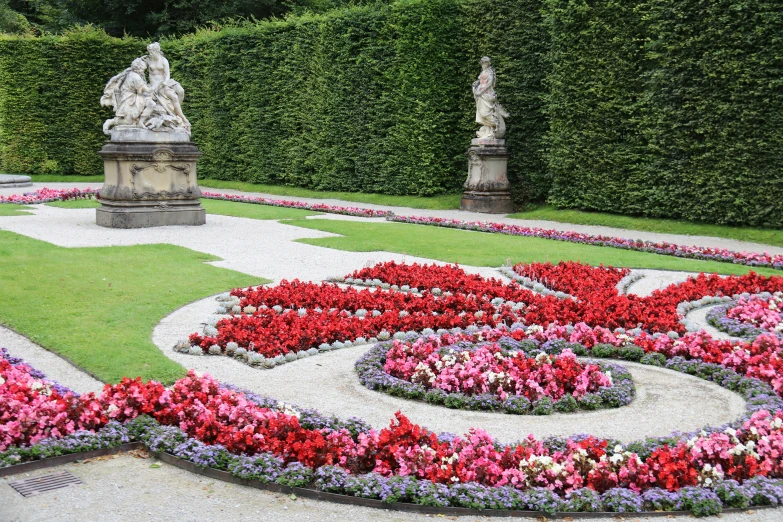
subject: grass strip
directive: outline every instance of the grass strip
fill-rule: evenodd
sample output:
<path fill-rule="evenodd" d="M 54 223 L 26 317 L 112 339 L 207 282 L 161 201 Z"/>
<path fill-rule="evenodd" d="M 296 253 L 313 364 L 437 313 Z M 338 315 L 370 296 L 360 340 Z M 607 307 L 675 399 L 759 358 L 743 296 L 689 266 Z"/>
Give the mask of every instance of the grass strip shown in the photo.
<path fill-rule="evenodd" d="M 161 319 L 185 304 L 229 289 L 268 282 L 252 276 L 206 264 L 217 257 L 172 245 L 159 244 L 124 247 L 65 248 L 6 231 L 0 231 L 0 322 L 56 353 L 60 354 L 105 382 L 117 383 L 123 376 L 137 376 L 169 383 L 184 375 L 184 368 L 166 357 L 151 341 L 152 331 Z"/>
<path fill-rule="evenodd" d="M 766 275 L 780 275 L 779 271 L 773 269 L 755 268 L 730 263 L 684 259 L 671 256 L 537 238 L 491 234 L 429 226 L 398 223 L 369 223 L 332 220 L 290 220 L 286 224 L 338 234 L 343 237 L 298 239 L 302 243 L 348 251 L 366 252 L 387 251 L 473 266 L 501 266 L 509 260 L 513 263 L 579 261 L 597 266 L 601 264 L 619 267 L 641 268 L 728 274 L 744 274 L 753 271 Z"/>
<path fill-rule="evenodd" d="M 675 220 L 627 216 L 606 213 L 561 209 L 546 205 L 542 205 L 525 211 L 508 215 L 513 218 L 532 220 L 543 220 L 571 224 L 602 226 L 625 229 L 632 231 L 644 231 L 661 233 L 715 237 L 760 243 L 768 245 L 783 246 L 783 230 L 728 226 Z"/>
<path fill-rule="evenodd" d="M 16 216 L 27 215 L 32 214 L 24 205 L 12 204 L 0 204 L 0 216 Z"/>

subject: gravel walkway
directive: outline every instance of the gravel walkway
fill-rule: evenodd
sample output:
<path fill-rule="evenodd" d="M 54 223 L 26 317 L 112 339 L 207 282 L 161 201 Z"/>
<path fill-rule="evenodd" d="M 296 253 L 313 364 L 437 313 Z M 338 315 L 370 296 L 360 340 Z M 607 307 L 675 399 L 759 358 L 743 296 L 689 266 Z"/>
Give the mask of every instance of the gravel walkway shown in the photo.
<path fill-rule="evenodd" d="M 711 237 L 656 233 L 609 227 L 571 224 L 549 221 L 516 219 L 498 215 L 491 215 L 455 210 L 430 210 L 378 205 L 323 198 L 307 198 L 259 193 L 251 193 L 228 189 L 217 189 L 202 187 L 203 191 L 220 193 L 249 195 L 259 197 L 343 206 L 390 210 L 399 215 L 416 216 L 431 216 L 470 221 L 487 221 L 507 223 L 531 227 L 605 235 L 659 242 L 663 241 L 680 244 L 708 247 L 726 248 L 730 250 L 764 252 L 783 254 L 783 247 L 779 247 L 750 242 Z M 43 188 L 100 188 L 103 183 L 34 183 L 32 187 L 2 189 L 1 195 L 22 194 Z"/>

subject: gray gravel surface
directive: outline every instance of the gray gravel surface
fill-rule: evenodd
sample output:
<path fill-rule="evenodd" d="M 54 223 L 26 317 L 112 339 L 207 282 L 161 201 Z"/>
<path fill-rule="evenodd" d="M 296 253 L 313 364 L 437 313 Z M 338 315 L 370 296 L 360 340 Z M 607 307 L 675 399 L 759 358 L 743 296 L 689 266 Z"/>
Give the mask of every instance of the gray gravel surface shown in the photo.
<path fill-rule="evenodd" d="M 126 245 L 168 243 L 215 255 L 222 259 L 211 264 L 276 281 L 297 278 L 304 281 L 320 281 L 330 277 L 344 275 L 354 270 L 386 261 L 433 262 L 426 259 L 386 252 L 349 252 L 298 243 L 296 239 L 334 237 L 334 234 L 287 225 L 273 220 L 258 220 L 209 214 L 206 225 L 195 227 L 179 227 L 175 226 L 125 230 L 100 227 L 95 223 L 95 209 L 67 209 L 42 205 L 30 206 L 35 215 L 0 218 L 0 228 L 65 247 L 122 246 Z M 490 268 L 464 268 L 498 278 L 498 273 Z"/>

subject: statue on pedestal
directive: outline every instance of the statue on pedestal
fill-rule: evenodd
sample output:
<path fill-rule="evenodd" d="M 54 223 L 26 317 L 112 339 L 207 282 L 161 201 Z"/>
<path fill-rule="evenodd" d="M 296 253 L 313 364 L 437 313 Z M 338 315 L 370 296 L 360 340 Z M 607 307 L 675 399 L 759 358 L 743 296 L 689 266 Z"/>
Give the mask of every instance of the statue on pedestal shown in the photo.
<path fill-rule="evenodd" d="M 460 206 L 462 210 L 485 213 L 509 213 L 513 211 L 513 206 L 507 174 L 508 153 L 505 147 L 505 118 L 509 117 L 509 113 L 498 103 L 494 88 L 495 82 L 495 72 L 489 57 L 483 56 L 480 61 L 483 70 L 472 86 L 476 107 L 476 120 L 481 126 L 468 151 L 468 176 L 463 186 L 464 190 Z"/>
<path fill-rule="evenodd" d="M 183 113 L 181 105 L 184 99 L 184 88 L 170 77 L 169 63 L 161 51 L 159 43 L 155 42 L 146 47 L 150 54 L 134 59 L 131 66 L 109 80 L 100 101 L 101 105 L 114 108 L 114 117 L 104 121 L 103 130 L 110 138 L 99 153 L 104 161 L 105 181 L 98 198 L 102 206 L 95 210 L 97 225 L 113 228 L 136 228 L 178 225 L 203 225 L 205 221 L 205 210 L 200 204 L 201 193 L 198 187 L 196 174 L 197 162 L 201 154 L 190 139 L 191 125 Z"/>
<path fill-rule="evenodd" d="M 505 134 L 505 119 L 511 115 L 499 104 L 494 90 L 495 80 L 495 72 L 489 57 L 485 56 L 480 59 L 482 70 L 477 80 L 472 85 L 474 98 L 476 103 L 476 122 L 482 125 L 477 134 L 478 139 L 502 139 Z"/>

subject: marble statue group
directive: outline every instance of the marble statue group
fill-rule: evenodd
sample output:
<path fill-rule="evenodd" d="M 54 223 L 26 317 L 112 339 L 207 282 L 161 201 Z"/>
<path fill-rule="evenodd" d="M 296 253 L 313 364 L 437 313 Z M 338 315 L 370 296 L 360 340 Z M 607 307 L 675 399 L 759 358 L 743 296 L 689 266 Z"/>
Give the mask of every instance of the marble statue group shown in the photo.
<path fill-rule="evenodd" d="M 113 127 L 123 127 L 142 128 L 154 131 L 170 131 L 190 133 L 190 123 L 182 112 L 181 105 L 184 98 L 184 91 L 181 85 L 170 77 L 169 63 L 161 50 L 159 43 L 155 42 L 147 46 L 149 54 L 133 60 L 131 66 L 109 80 L 100 101 L 102 106 L 111 106 L 115 112 L 115 117 L 104 121 L 103 130 L 108 135 Z M 144 77 L 147 70 L 149 74 L 149 81 Z"/>

